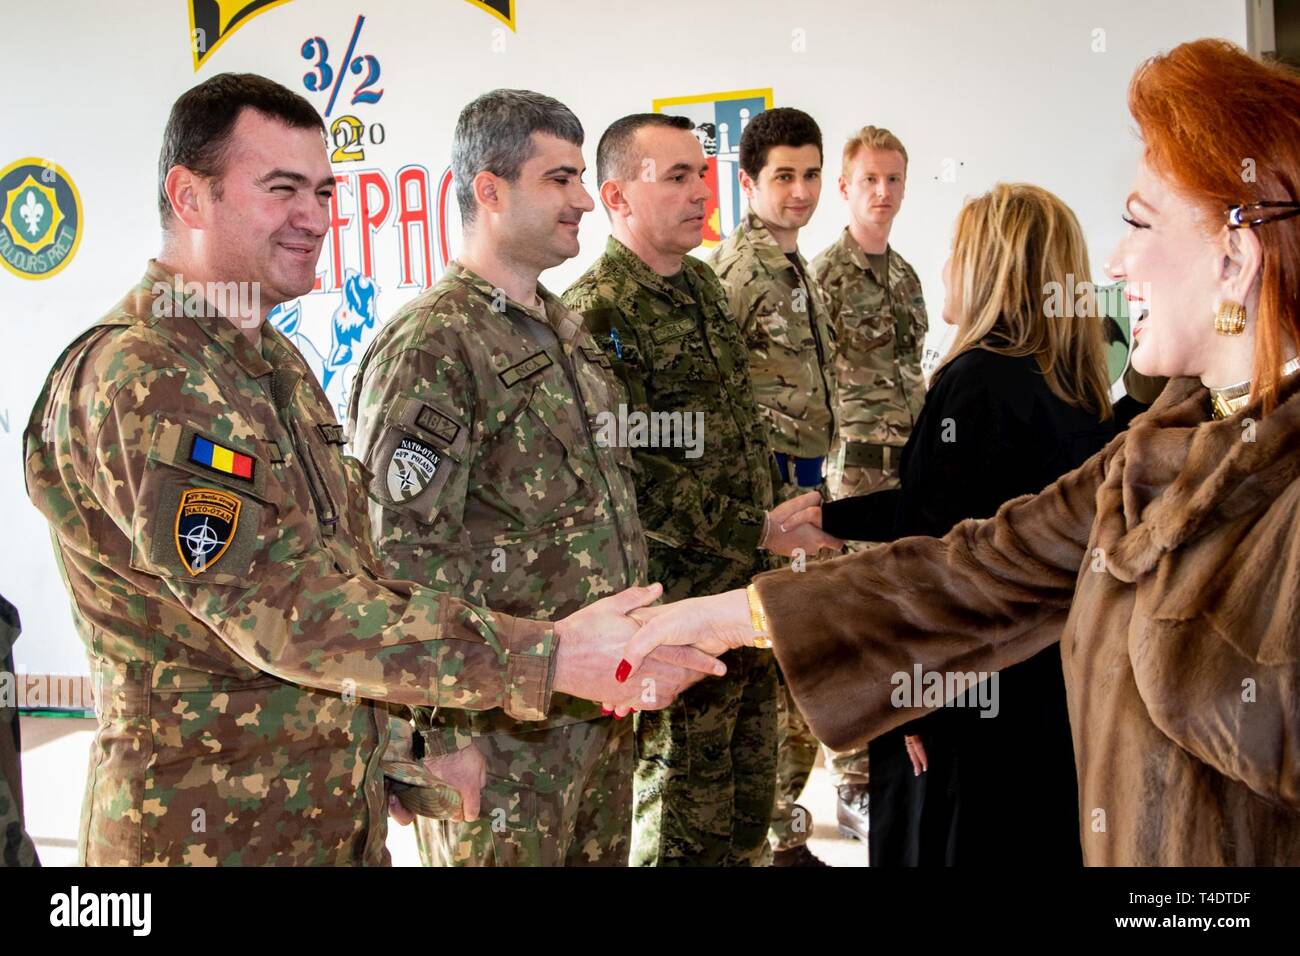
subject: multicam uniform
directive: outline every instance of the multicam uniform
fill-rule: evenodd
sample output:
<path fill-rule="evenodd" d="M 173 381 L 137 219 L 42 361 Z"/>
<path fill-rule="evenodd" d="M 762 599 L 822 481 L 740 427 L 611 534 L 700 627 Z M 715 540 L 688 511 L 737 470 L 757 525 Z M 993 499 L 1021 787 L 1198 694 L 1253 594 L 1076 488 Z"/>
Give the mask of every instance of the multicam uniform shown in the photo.
<path fill-rule="evenodd" d="M 592 601 L 646 581 L 646 543 L 637 517 L 629 451 L 596 441 L 603 413 L 615 414 L 622 392 L 606 357 L 582 327 L 582 319 L 541 288 L 541 306 L 524 307 L 454 261 L 436 285 L 404 307 L 374 340 L 357 374 L 350 413 L 356 448 L 372 472 L 370 515 L 375 542 L 389 573 L 510 613 L 545 619 L 560 619 Z M 479 820 L 468 822 L 417 818 L 421 859 L 432 865 L 626 865 L 630 835 L 633 752 L 630 721 L 618 724 L 589 702 L 558 695 L 545 719 L 523 723 L 503 711 L 417 710 L 416 721 L 432 756 L 475 741 L 486 758 L 488 779 Z"/>
<path fill-rule="evenodd" d="M 343 433 L 309 368 L 285 337 L 265 322 L 253 341 L 152 262 L 140 286 L 64 352 L 48 378 L 25 432 L 27 492 L 51 524 L 55 549 L 95 680 L 98 718 L 80 837 L 80 858 L 87 864 L 386 864 L 387 805 L 380 763 L 388 737 L 388 708 L 371 701 L 484 709 L 504 706 L 521 719 L 537 719 L 549 710 L 554 628 L 476 608 L 436 590 L 383 578 L 369 538 L 361 465 L 342 453 Z"/>
<path fill-rule="evenodd" d="M 887 277 L 882 275 L 846 227 L 838 240 L 814 259 L 811 268 L 816 281 L 828 297 L 835 354 L 837 436 L 828 467 L 828 489 L 833 500 L 897 487 L 899 458 L 924 401 L 925 387 L 920 360 L 928 322 L 920 283 L 913 268 L 894 250 L 887 246 Z M 869 773 L 866 747 L 857 752 L 837 754 L 827 750 L 828 764 L 834 784 L 866 787 Z"/>
<path fill-rule="evenodd" d="M 824 490 L 825 461 L 834 437 L 832 350 L 827 301 L 799 252 L 787 257 L 760 217 L 751 212 L 743 223 L 720 244 L 711 262 L 728 294 L 732 312 L 745 335 L 750 352 L 757 401 L 768 425 L 777 463 L 784 482 L 778 497 L 785 498 L 810 489 Z M 776 800 L 770 836 L 776 850 L 792 849 L 805 843 L 811 831 L 811 816 L 797 801 L 815 764 L 818 743 L 783 686 L 778 700 L 779 756 Z"/>
<path fill-rule="evenodd" d="M 921 286 L 913 268 L 889 247 L 886 282 L 846 228 L 838 240 L 814 259 L 810 267 L 816 283 L 823 289 L 829 302 L 831 332 L 834 340 L 835 404 L 838 429 L 828 468 L 830 494 L 835 499 L 896 487 L 898 458 L 924 401 L 925 386 L 921 370 L 921 352 L 928 325 Z"/>
<path fill-rule="evenodd" d="M 697 454 L 684 447 L 634 447 L 638 509 L 648 537 L 651 579 L 664 583 L 666 600 L 717 593 L 746 584 L 754 574 L 771 566 L 758 549 L 765 513 L 772 507 L 774 477 L 766 431 L 753 402 L 747 350 L 715 277 L 705 264 L 688 256 L 679 275 L 664 279 L 612 237 L 603 256 L 565 293 L 565 304 L 579 311 L 628 391 L 629 413 L 703 416 L 703 449 Z M 776 672 L 771 653 L 745 648 L 725 655 L 729 674 L 691 686 L 666 710 L 638 714 L 633 863 L 640 865 L 756 865 L 768 860 L 766 833 L 772 809 L 776 755 Z"/>
<path fill-rule="evenodd" d="M 768 428 L 772 447 L 784 468 L 783 479 L 788 486 L 782 496 L 822 485 L 822 467 L 834 437 L 832 347 L 827 301 L 798 252 L 793 262 L 783 251 L 762 220 L 752 213 L 717 247 L 710 263 L 725 289 L 732 316 L 740 326 L 749 350 L 755 397 Z M 794 481 L 796 469 L 801 480 Z"/>

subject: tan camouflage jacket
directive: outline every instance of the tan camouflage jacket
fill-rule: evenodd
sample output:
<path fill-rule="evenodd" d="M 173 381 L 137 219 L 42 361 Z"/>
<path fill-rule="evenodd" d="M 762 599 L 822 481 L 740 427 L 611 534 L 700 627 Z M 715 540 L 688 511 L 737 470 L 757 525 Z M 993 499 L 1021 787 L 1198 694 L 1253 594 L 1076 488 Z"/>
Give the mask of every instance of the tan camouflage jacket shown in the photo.
<path fill-rule="evenodd" d="M 765 428 L 754 404 L 746 345 L 727 309 L 724 292 L 706 264 L 687 255 L 683 263 L 689 294 L 657 274 L 612 236 L 603 255 L 564 295 L 565 304 L 578 311 L 629 394 L 629 413 L 702 423 L 695 449 L 665 440 L 662 428 L 656 445 L 650 432 L 633 446 L 638 507 L 649 543 L 651 578 L 663 582 L 667 600 L 717 592 L 744 585 L 756 573 L 771 566 L 757 546 L 766 513 L 773 505 L 775 470 Z"/>
<path fill-rule="evenodd" d="M 372 472 L 370 515 L 375 542 L 388 572 L 505 612 L 543 619 L 559 619 L 600 598 L 646 582 L 646 556 L 626 447 L 602 447 L 596 440 L 602 413 L 617 413 L 621 388 L 577 315 L 539 286 L 543 309 L 522 306 L 455 261 L 435 286 L 406 305 L 378 334 L 358 369 L 349 415 L 354 447 Z M 600 717 L 599 706 L 557 694 L 546 720 L 523 725 L 501 710 L 471 713 L 455 709 L 415 715 L 432 753 L 441 753 L 479 734 L 526 732 Z"/>
<path fill-rule="evenodd" d="M 81 855 L 88 864 L 386 864 L 386 802 L 379 762 L 388 737 L 388 709 L 369 700 L 485 709 L 504 706 L 523 720 L 547 713 L 554 634 L 551 626 L 492 613 L 407 581 L 385 581 L 369 540 L 361 465 L 342 453 L 342 432 L 306 363 L 277 330 L 263 322 L 258 347 L 195 295 L 189 296 L 153 261 L 142 283 L 59 358 L 38 400 L 25 435 L 27 492 L 50 522 L 58 558 L 92 667 L 99 720 L 82 820 Z"/>
<path fill-rule="evenodd" d="M 804 458 L 827 456 L 834 433 L 833 413 L 832 344 L 825 298 L 809 273 L 810 289 L 806 290 L 797 271 L 758 216 L 751 213 L 717 248 L 709 262 L 725 288 L 730 308 L 747 339 L 755 396 L 769 427 L 773 450 Z"/>
<path fill-rule="evenodd" d="M 835 355 L 834 364 L 837 423 L 841 440 L 900 446 L 905 444 L 924 400 L 925 387 L 921 369 L 922 349 L 928 326 L 920 282 L 911 266 L 890 247 L 888 251 L 888 283 L 876 275 L 862 249 L 846 228 L 838 240 L 814 259 L 811 268 L 816 281 L 828 298 Z"/>

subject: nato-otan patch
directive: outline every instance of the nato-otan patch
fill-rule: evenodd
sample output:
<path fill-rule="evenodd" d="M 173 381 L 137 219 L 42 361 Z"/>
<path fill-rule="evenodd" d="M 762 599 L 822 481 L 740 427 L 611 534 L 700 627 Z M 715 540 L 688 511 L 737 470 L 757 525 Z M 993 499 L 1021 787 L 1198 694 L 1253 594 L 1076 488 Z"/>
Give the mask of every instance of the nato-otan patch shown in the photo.
<path fill-rule="evenodd" d="M 196 576 L 213 567 L 226 552 L 234 538 L 242 503 L 239 497 L 226 491 L 209 488 L 193 488 L 182 491 L 177 509 L 174 527 L 176 546 L 183 565 L 191 575 Z"/>
<path fill-rule="evenodd" d="M 432 482 L 442 458 L 429 444 L 405 434 L 400 439 L 389 460 L 386 475 L 386 483 L 389 496 L 394 503 L 406 502 L 418 496 Z"/>

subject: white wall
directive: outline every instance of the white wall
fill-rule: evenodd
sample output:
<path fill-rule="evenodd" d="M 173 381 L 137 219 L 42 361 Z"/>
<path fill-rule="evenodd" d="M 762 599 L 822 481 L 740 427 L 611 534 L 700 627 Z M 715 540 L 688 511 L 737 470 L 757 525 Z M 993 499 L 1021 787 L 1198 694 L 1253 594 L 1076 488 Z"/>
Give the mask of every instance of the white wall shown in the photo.
<path fill-rule="evenodd" d="M 74 674 L 86 671 L 41 516 L 27 502 L 20 466 L 21 432 L 47 369 L 67 341 L 116 302 L 158 248 L 154 172 L 162 128 L 172 100 L 187 87 L 219 71 L 260 71 L 305 94 L 324 111 L 325 96 L 305 92 L 301 78 L 311 65 L 298 54 L 304 38 L 323 35 L 337 67 L 358 12 L 367 15 L 357 50 L 380 58 L 383 99 L 348 111 L 385 126 L 386 140 L 352 168 L 380 169 L 389 177 L 412 162 L 427 167 L 435 184 L 445 166 L 454 119 L 465 102 L 491 87 L 516 86 L 544 90 L 572 106 L 587 127 L 590 165 L 599 134 L 611 120 L 669 96 L 772 87 L 775 105 L 799 106 L 822 123 L 832 175 L 846 134 L 866 123 L 888 126 L 906 143 L 912 160 L 907 198 L 894 232 L 894 246 L 917 266 L 933 316 L 942 302 L 940 274 L 959 204 L 999 180 L 1028 180 L 1058 192 L 1078 213 L 1088 237 L 1096 274 L 1122 228 L 1119 216 L 1138 148 L 1125 107 L 1126 84 L 1141 59 L 1188 39 L 1213 35 L 1245 44 L 1246 16 L 1243 0 L 888 0 L 660 0 L 518 0 L 518 33 L 464 0 L 371 0 L 363 6 L 337 0 L 295 0 L 257 15 L 234 33 L 195 72 L 188 43 L 188 5 L 182 0 L 126 0 L 110 5 L 81 0 L 49 0 L 8 10 L 0 37 L 0 60 L 18 81 L 7 84 L 0 168 L 25 155 L 49 158 L 68 171 L 81 193 L 86 227 L 76 256 L 59 275 L 30 282 L 0 271 L 0 497 L 6 513 L 0 545 L 0 591 L 20 607 L 26 630 L 17 652 L 20 671 Z M 418 288 L 398 288 L 396 232 L 390 221 L 375 238 L 380 318 L 386 318 Z M 543 276 L 559 292 L 600 252 L 608 229 L 599 211 L 584 220 L 580 258 Z M 845 218 L 832 178 L 802 244 L 810 256 L 834 239 Z M 329 345 L 329 318 L 340 296 L 322 293 L 304 301 L 303 326 L 313 343 Z M 355 226 L 343 234 L 346 266 L 358 267 L 359 243 Z M 957 162 L 956 182 L 941 181 L 945 159 Z"/>

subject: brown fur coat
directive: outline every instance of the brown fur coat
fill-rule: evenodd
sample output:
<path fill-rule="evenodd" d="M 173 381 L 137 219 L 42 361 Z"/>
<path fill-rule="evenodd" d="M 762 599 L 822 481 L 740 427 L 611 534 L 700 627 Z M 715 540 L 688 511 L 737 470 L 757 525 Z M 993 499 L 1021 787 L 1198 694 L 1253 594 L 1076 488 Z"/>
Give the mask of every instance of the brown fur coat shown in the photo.
<path fill-rule="evenodd" d="M 772 624 L 776 652 L 794 697 L 816 734 L 836 750 L 854 747 L 922 713 L 890 702 L 899 672 L 989 672 L 1024 660 L 1053 642 L 1060 641 L 1080 789 L 1080 836 L 1089 865 L 1267 865 L 1300 863 L 1300 374 L 1283 382 L 1278 408 L 1264 418 L 1257 402 L 1222 421 L 1212 421 L 1208 391 L 1193 379 L 1173 380 L 1153 408 L 1097 455 L 1040 493 L 1007 502 L 992 520 L 961 522 L 945 538 L 910 538 L 794 573 L 783 569 L 760 577 L 758 587 Z"/>

